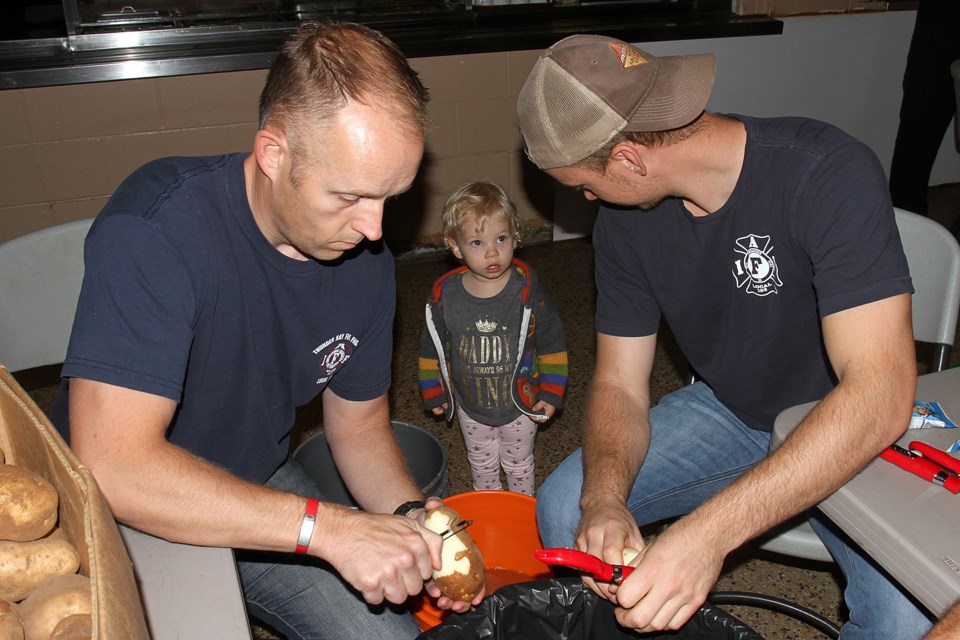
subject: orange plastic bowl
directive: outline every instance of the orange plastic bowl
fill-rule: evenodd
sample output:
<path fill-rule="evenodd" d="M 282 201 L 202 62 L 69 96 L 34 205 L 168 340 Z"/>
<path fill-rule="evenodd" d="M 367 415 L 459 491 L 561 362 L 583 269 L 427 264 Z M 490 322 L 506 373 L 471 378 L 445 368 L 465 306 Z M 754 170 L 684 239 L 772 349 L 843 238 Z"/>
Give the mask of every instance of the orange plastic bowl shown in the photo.
<path fill-rule="evenodd" d="M 458 512 L 463 519 L 474 521 L 468 531 L 483 556 L 486 579 L 486 594 L 491 594 L 502 586 L 543 578 L 553 577 L 550 568 L 534 557 L 534 551 L 542 547 L 535 516 L 536 502 L 532 496 L 508 491 L 474 491 L 453 495 L 443 500 L 445 504 Z M 438 625 L 449 612 L 436 607 L 432 598 L 425 592 L 409 599 L 408 604 L 411 613 L 423 632 Z"/>

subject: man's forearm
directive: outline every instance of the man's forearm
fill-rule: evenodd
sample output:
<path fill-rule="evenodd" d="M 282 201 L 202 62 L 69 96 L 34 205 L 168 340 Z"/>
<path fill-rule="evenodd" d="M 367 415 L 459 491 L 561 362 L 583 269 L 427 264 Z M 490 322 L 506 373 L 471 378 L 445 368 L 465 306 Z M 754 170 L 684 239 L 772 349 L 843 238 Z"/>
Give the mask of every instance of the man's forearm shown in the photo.
<path fill-rule="evenodd" d="M 166 431 L 177 405 L 171 400 L 150 394 L 89 380 L 73 378 L 70 389 L 71 446 L 82 462 L 92 471 L 117 519 L 147 532 L 174 541 L 200 545 L 243 547 L 258 549 L 292 550 L 306 501 L 300 497 L 271 490 L 246 481 L 166 440 Z"/>
<path fill-rule="evenodd" d="M 296 495 L 277 491 L 246 481 L 165 441 L 153 448 L 145 448 L 138 458 L 125 460 L 111 471 L 111 466 L 101 461 L 93 471 L 118 519 L 136 528 L 169 540 L 188 544 L 281 551 L 291 551 L 295 545 L 299 524 L 302 519 L 305 499 Z M 131 468 L 138 469 L 135 477 L 128 474 Z"/>
<path fill-rule="evenodd" d="M 771 527 L 821 501 L 853 477 L 881 451 L 903 433 L 908 423 L 915 392 L 916 376 L 914 345 L 910 328 L 910 295 L 903 294 L 842 311 L 822 319 L 824 345 L 839 382 L 796 428 L 778 449 L 690 515 L 687 526 L 694 526 L 727 552 Z"/>
<path fill-rule="evenodd" d="M 946 613 L 943 617 L 923 640 L 956 640 L 960 635 L 960 601 L 957 601 Z"/>
<path fill-rule="evenodd" d="M 581 505 L 597 504 L 603 502 L 616 502 L 621 506 L 625 504 L 633 483 L 646 455 L 650 440 L 649 416 L 647 408 L 618 389 L 596 382 L 591 391 L 583 440 L 584 479 Z"/>
<path fill-rule="evenodd" d="M 393 431 L 386 395 L 365 402 L 352 402 L 340 398 L 328 390 L 324 396 L 324 424 L 326 437 L 340 474 L 354 498 L 367 512 L 390 513 L 402 503 L 422 497 L 422 492 L 411 475 L 403 452 Z"/>
<path fill-rule="evenodd" d="M 349 430 L 335 439 L 337 467 L 352 495 L 366 511 L 376 513 L 390 513 L 404 502 L 422 498 L 422 491 L 410 474 L 404 453 L 394 435 L 388 420 L 383 428 Z"/>
<path fill-rule="evenodd" d="M 841 383 L 817 405 L 778 449 L 691 514 L 689 524 L 716 534 L 716 541 L 728 552 L 770 528 L 820 502 L 852 478 L 904 429 L 908 421 L 913 392 L 849 380 Z"/>

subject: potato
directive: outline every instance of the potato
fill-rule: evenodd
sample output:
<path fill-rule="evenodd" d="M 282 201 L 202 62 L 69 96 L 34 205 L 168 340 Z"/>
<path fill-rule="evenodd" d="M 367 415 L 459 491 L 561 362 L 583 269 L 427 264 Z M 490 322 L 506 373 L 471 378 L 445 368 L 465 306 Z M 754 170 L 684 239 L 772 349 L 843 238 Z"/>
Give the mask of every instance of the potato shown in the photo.
<path fill-rule="evenodd" d="M 76 573 L 79 567 L 79 556 L 72 542 L 60 537 L 54 537 L 28 542 L 0 541 L 0 597 L 16 602 L 25 598 L 50 576 Z"/>
<path fill-rule="evenodd" d="M 479 550 L 465 529 L 445 539 L 442 548 L 441 570 L 433 570 L 433 578 L 443 595 L 459 601 L 472 601 L 481 591 L 485 582 L 483 559 Z M 461 521 L 459 514 L 449 507 L 443 506 L 429 510 L 426 515 L 425 526 L 434 532 L 442 534 Z"/>
<path fill-rule="evenodd" d="M 64 619 L 75 614 L 92 614 L 92 596 L 90 579 L 85 576 L 77 574 L 52 576 L 33 591 L 19 606 L 24 625 L 26 640 L 50 640 L 55 627 Z"/>
<path fill-rule="evenodd" d="M 22 542 L 35 540 L 49 533 L 56 523 L 58 506 L 58 495 L 53 485 L 40 476 L 24 468 L 3 464 L 0 468 L 0 540 L 9 540 Z"/>
<path fill-rule="evenodd" d="M 4 600 L 0 600 L 0 640 L 24 640 L 24 630 L 22 621 L 17 607 L 14 603 Z"/>
<path fill-rule="evenodd" d="M 58 623 L 51 634 L 50 640 L 91 640 L 93 635 L 92 618 L 92 614 L 74 614 L 65 618 Z"/>

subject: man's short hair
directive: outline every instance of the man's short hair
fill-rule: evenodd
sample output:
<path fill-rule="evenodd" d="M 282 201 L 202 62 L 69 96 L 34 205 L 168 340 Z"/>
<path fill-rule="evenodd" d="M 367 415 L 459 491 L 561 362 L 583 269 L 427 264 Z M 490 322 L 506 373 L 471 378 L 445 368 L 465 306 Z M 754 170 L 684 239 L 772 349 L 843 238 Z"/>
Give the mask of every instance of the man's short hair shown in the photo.
<path fill-rule="evenodd" d="M 422 135 L 426 124 L 429 93 L 396 45 L 382 34 L 362 25 L 349 23 L 305 22 L 284 42 L 270 69 L 259 103 L 259 125 L 261 129 L 270 124 L 280 126 L 298 156 L 297 132 L 323 128 L 350 100 L 384 109 L 396 117 L 399 123 Z"/>
<path fill-rule="evenodd" d="M 647 147 L 657 147 L 675 144 L 687 139 L 698 132 L 703 128 L 702 115 L 684 127 L 662 131 L 637 132 L 629 131 L 623 131 L 617 134 L 605 144 L 583 159 L 575 163 L 576 167 L 585 169 L 603 174 L 606 170 L 614 147 L 624 142 L 630 142 Z"/>
<path fill-rule="evenodd" d="M 681 128 L 693 121 L 703 112 L 712 90 L 715 74 L 715 59 L 709 54 L 657 57 L 620 40 L 598 35 L 574 35 L 560 41 L 545 51 L 535 64 L 518 97 L 518 115 L 526 152 L 531 161 L 542 169 L 572 166 L 600 149 L 621 132 L 655 132 Z"/>

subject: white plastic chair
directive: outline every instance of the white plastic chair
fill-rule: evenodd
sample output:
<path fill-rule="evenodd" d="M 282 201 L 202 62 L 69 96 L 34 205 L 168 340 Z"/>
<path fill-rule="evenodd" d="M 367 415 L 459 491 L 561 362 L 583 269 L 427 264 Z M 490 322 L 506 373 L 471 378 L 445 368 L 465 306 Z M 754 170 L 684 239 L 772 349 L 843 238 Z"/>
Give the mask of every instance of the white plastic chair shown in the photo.
<path fill-rule="evenodd" d="M 960 59 L 952 62 L 950 67 L 951 75 L 953 79 L 956 99 L 956 113 L 954 121 L 955 131 L 960 131 Z M 960 235 L 960 212 L 958 212 L 952 224 L 951 231 L 955 236 Z M 955 147 L 960 152 L 960 135 L 958 134 Z"/>
<path fill-rule="evenodd" d="M 93 221 L 92 218 L 62 224 L 12 239 L 0 245 L 0 363 L 12 371 L 64 362 L 83 275 L 83 241 Z"/>
<path fill-rule="evenodd" d="M 960 310 L 960 246 L 952 233 L 939 223 L 917 214 L 900 209 L 895 209 L 896 220 L 915 291 L 912 301 L 913 334 L 916 341 L 930 343 L 935 346 L 929 371 L 940 371 L 948 365 L 956 333 L 958 314 Z M 832 562 L 832 558 L 805 518 L 799 517 L 785 523 L 766 535 L 773 535 L 760 545 L 761 549 L 804 559 Z"/>

